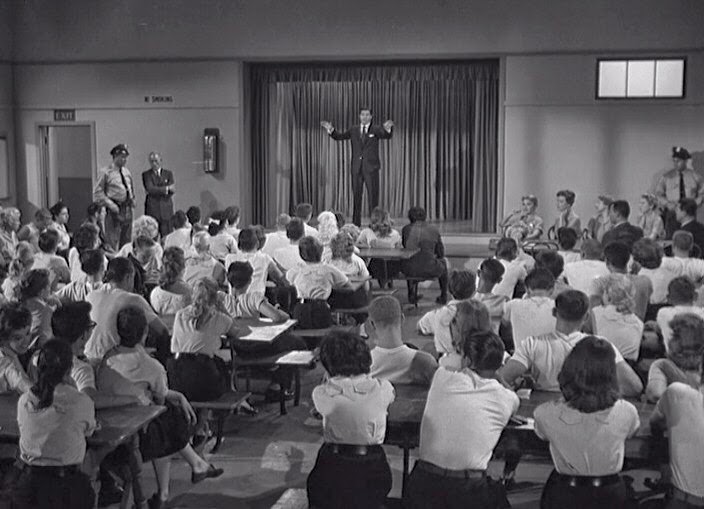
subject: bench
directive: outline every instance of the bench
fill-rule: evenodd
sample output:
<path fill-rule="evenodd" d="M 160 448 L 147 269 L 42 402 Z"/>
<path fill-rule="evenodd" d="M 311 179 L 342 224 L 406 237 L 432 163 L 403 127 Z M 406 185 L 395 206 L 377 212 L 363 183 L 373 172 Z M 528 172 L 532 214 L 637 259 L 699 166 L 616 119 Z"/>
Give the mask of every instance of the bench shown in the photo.
<path fill-rule="evenodd" d="M 309 506 L 307 497 L 307 493 L 305 489 L 295 489 L 291 488 L 286 490 L 271 509 L 307 509 Z"/>
<path fill-rule="evenodd" d="M 221 445 L 225 418 L 230 414 L 237 410 L 238 407 L 243 404 L 252 393 L 239 391 L 234 392 L 228 391 L 219 398 L 215 400 L 202 402 L 191 402 L 191 406 L 196 410 L 211 410 L 216 416 L 216 441 L 210 452 L 215 454 Z"/>
<path fill-rule="evenodd" d="M 338 330 L 348 332 L 352 332 L 356 326 L 345 326 L 337 325 L 331 327 L 319 329 L 293 329 L 292 333 L 300 337 L 305 340 L 307 345 L 310 350 L 313 350 L 318 347 L 323 338 L 333 331 Z"/>

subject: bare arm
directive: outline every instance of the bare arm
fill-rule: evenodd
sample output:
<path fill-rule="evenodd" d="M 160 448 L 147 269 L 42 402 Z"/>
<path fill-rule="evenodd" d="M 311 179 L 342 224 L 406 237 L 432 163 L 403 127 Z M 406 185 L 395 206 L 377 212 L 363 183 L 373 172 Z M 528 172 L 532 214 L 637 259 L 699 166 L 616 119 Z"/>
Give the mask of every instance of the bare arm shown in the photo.
<path fill-rule="evenodd" d="M 497 373 L 499 380 L 508 386 L 513 386 L 516 380 L 526 372 L 527 368 L 521 363 L 510 358 L 499 370 Z"/>
<path fill-rule="evenodd" d="M 640 395 L 643 389 L 642 382 L 638 376 L 628 364 L 627 362 L 623 361 L 616 364 L 617 376 L 619 387 L 623 396 L 626 397 L 636 397 Z"/>
<path fill-rule="evenodd" d="M 283 322 L 289 319 L 289 315 L 284 311 L 274 306 L 265 298 L 259 306 L 259 311 L 264 317 L 269 318 L 275 322 Z"/>

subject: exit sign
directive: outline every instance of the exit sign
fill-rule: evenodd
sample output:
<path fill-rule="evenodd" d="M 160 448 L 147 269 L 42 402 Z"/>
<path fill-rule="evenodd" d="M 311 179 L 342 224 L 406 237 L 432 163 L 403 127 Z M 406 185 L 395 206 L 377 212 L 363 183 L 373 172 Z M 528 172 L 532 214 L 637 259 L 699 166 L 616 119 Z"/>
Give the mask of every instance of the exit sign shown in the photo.
<path fill-rule="evenodd" d="M 150 95 L 148 96 L 144 96 L 144 102 L 154 104 L 170 104 L 174 103 L 174 99 L 172 95 Z"/>
<path fill-rule="evenodd" d="M 54 121 L 76 121 L 75 109 L 54 109 Z"/>

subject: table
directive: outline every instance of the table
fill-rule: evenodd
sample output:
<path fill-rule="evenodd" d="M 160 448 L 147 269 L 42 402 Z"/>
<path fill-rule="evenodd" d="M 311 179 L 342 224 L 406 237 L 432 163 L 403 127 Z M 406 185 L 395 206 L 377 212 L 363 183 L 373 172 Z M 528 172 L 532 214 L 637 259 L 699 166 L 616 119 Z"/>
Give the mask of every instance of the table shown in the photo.
<path fill-rule="evenodd" d="M 371 248 L 360 248 L 359 256 L 368 261 L 372 259 L 378 259 L 383 261 L 384 273 L 380 281 L 382 288 L 384 288 L 389 279 L 388 274 L 388 261 L 401 261 L 410 259 L 414 255 L 419 252 L 419 249 L 391 248 Z"/>
<path fill-rule="evenodd" d="M 396 398 L 389 408 L 387 420 L 387 428 L 385 444 L 399 446 L 403 451 L 403 487 L 405 487 L 409 471 L 410 455 L 410 450 L 419 446 L 420 426 L 426 402 L 428 389 L 421 386 L 399 385 L 395 386 Z M 640 460 L 646 460 L 650 457 L 651 445 L 651 436 L 649 422 L 655 405 L 628 398 L 628 400 L 636 406 L 642 426 L 635 435 L 626 441 L 625 448 L 625 457 Z M 549 452 L 548 443 L 538 439 L 531 428 L 525 426 L 513 427 L 510 423 L 505 430 L 517 435 L 521 443 L 521 447 L 532 452 L 538 452 L 548 456 Z M 521 399 L 517 415 L 526 418 L 532 418 L 535 408 L 544 402 L 556 400 L 561 397 L 561 393 L 538 391 L 532 391 L 529 399 Z"/>

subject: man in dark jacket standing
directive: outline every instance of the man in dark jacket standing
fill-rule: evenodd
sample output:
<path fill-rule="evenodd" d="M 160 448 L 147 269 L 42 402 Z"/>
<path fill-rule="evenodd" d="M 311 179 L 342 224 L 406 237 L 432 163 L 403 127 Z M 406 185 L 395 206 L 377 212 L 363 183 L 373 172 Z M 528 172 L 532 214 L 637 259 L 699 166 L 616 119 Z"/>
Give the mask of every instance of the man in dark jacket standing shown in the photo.
<path fill-rule="evenodd" d="M 362 107 L 359 113 L 360 124 L 352 126 L 343 132 L 337 131 L 329 121 L 322 121 L 321 125 L 334 140 L 350 140 L 352 148 L 351 168 L 353 193 L 353 223 L 361 227 L 361 209 L 363 193 L 363 184 L 367 189 L 370 210 L 377 206 L 379 201 L 379 172 L 380 168 L 379 149 L 379 140 L 392 138 L 393 121 L 389 120 L 385 121 L 383 126 L 372 125 L 372 112 L 368 107 Z"/>
<path fill-rule="evenodd" d="M 145 214 L 153 217 L 159 222 L 159 230 L 162 238 L 172 231 L 170 221 L 173 214 L 173 205 L 172 196 L 174 193 L 174 180 L 173 173 L 166 169 L 162 168 L 160 154 L 156 152 L 151 152 L 149 156 L 150 169 L 142 173 L 142 180 L 146 193 L 145 210 Z"/>

